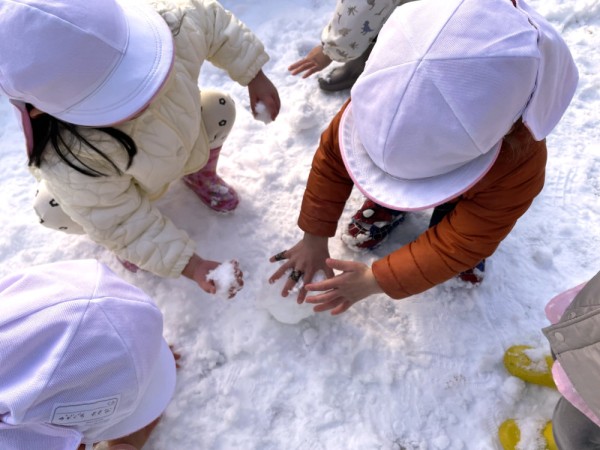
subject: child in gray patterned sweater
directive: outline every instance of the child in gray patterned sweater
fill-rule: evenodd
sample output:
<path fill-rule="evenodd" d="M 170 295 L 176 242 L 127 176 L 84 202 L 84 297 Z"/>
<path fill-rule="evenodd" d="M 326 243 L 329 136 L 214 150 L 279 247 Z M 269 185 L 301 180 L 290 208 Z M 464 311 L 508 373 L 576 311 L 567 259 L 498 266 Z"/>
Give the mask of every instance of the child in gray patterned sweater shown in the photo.
<path fill-rule="evenodd" d="M 346 63 L 335 68 L 326 76 L 318 79 L 321 89 L 328 91 L 335 91 L 350 88 L 363 70 L 372 45 L 383 25 L 396 7 L 406 3 L 411 0 L 337 0 L 335 10 L 331 20 L 324 29 L 321 35 L 321 43 L 315 47 L 304 57 L 291 65 L 288 69 L 292 75 L 303 74 L 303 79 L 324 69 L 333 61 Z"/>

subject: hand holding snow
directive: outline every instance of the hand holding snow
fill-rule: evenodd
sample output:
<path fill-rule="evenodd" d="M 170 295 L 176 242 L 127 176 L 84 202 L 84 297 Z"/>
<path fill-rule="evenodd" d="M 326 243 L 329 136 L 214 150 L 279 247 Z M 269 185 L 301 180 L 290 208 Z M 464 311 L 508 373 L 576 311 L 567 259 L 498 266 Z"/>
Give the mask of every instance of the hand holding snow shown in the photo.
<path fill-rule="evenodd" d="M 221 264 L 216 268 L 208 272 L 206 278 L 209 280 L 214 282 L 216 289 L 216 295 L 224 298 L 231 299 L 243 288 L 243 274 L 239 267 L 239 264 L 235 259 Z"/>

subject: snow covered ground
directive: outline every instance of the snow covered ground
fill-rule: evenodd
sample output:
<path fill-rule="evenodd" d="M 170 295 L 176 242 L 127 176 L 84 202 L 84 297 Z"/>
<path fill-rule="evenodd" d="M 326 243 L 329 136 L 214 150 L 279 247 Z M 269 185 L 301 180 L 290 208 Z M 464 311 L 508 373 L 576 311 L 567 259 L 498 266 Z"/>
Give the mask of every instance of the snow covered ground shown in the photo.
<path fill-rule="evenodd" d="M 484 284 L 468 290 L 451 281 L 407 300 L 395 301 L 377 295 L 354 306 L 349 312 L 336 317 L 304 311 L 305 318 L 294 324 L 296 302 L 278 297 L 278 289 L 265 281 L 274 270 L 267 258 L 295 243 L 301 234 L 295 223 L 311 159 L 321 132 L 347 97 L 348 91 L 329 95 L 319 90 L 314 76 L 306 80 L 290 76 L 285 68 L 317 44 L 321 30 L 333 10 L 333 0 L 223 0 L 223 4 L 248 24 L 262 39 L 272 58 L 265 70 L 279 89 L 283 107 L 279 118 L 268 126 L 251 118 L 246 89 L 232 83 L 224 73 L 205 64 L 199 85 L 225 89 L 238 101 L 238 119 L 223 152 L 220 172 L 238 188 L 243 200 L 234 215 L 220 216 L 206 209 L 180 181 L 159 202 L 163 211 L 197 240 L 200 255 L 216 260 L 237 259 L 245 275 L 245 286 L 232 301 L 209 296 L 187 279 L 164 280 L 147 273 L 127 273 L 110 253 L 84 237 L 62 235 L 37 225 L 31 204 L 36 185 L 27 172 L 23 143 L 6 100 L 0 100 L 1 175 L 0 208 L 0 276 L 24 266 L 65 259 L 97 258 L 156 299 L 165 315 L 166 337 L 183 356 L 176 393 L 148 446 L 149 450 L 178 449 L 312 449 L 477 450 L 497 448 L 497 426 L 508 417 L 522 418 L 525 434 L 550 418 L 558 395 L 548 389 L 526 385 L 505 372 L 501 359 L 506 348 L 519 342 L 546 349 L 547 345 L 539 329 L 548 325 L 542 308 L 551 297 L 592 277 L 600 268 L 600 4 L 599 0 L 535 0 L 530 2 L 562 32 L 580 69 L 580 84 L 568 113 L 548 139 L 549 156 L 546 187 L 489 261 Z M 358 258 L 367 264 L 416 237 L 427 225 L 430 211 L 411 215 L 382 248 Z M 331 240 L 331 255 L 345 260 L 357 257 L 344 246 L 338 236 Z M 341 222 L 342 226 L 362 199 L 355 191 Z"/>

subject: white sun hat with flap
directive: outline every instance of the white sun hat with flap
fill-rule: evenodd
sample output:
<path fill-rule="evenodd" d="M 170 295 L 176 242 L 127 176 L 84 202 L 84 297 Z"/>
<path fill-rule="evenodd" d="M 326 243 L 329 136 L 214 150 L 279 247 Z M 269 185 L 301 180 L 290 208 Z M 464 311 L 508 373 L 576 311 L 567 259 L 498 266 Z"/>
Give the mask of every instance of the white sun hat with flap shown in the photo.
<path fill-rule="evenodd" d="M 500 150 L 503 138 L 520 117 L 536 140 L 543 140 L 559 121 L 573 96 L 579 76 L 569 50 L 557 31 L 542 17 L 520 0 L 514 4 L 509 0 L 422 0 L 399 6 L 383 27 L 364 70 L 351 91 L 352 100 L 342 118 L 340 129 L 341 150 L 346 167 L 358 188 L 368 197 L 381 205 L 400 210 L 420 210 L 438 205 L 458 196 L 479 181 L 492 166 Z"/>

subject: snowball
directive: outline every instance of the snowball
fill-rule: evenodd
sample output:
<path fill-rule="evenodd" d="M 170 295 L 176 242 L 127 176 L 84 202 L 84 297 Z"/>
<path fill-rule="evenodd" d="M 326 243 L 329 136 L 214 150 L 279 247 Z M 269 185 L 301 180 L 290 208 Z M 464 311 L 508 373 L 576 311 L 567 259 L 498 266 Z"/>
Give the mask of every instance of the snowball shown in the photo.
<path fill-rule="evenodd" d="M 260 102 L 258 102 L 255 106 L 254 116 L 256 120 L 260 120 L 266 124 L 270 123 L 272 121 L 270 112 L 269 111 L 264 103 Z"/>
<path fill-rule="evenodd" d="M 242 289 L 243 285 L 243 281 L 238 281 L 238 278 L 241 273 L 238 262 L 234 260 L 229 261 L 221 264 L 216 268 L 208 272 L 206 278 L 210 281 L 214 282 L 216 289 L 216 295 L 228 299 L 234 297 L 238 291 Z"/>
<path fill-rule="evenodd" d="M 283 287 L 287 281 L 288 277 L 283 277 L 273 284 L 265 283 L 259 294 L 258 301 L 259 305 L 266 309 L 277 321 L 287 324 L 296 324 L 304 319 L 314 315 L 313 309 L 314 305 L 306 303 L 298 304 L 296 300 L 298 292 L 302 285 L 302 281 L 299 281 L 294 289 L 292 289 L 287 297 L 282 297 L 281 294 Z M 313 282 L 324 280 L 326 278 L 324 272 L 318 271 L 313 278 Z"/>

